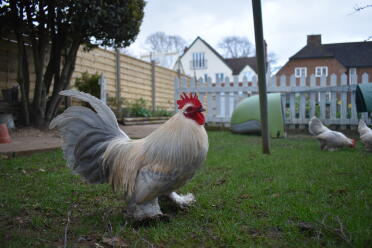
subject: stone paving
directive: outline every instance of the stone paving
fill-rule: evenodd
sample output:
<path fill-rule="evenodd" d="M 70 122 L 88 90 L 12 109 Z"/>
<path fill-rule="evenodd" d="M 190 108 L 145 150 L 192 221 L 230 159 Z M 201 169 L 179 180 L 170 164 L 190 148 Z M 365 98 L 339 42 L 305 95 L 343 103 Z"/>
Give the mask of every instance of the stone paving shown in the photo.
<path fill-rule="evenodd" d="M 61 139 L 56 132 L 42 132 L 38 130 L 34 130 L 28 129 L 28 131 L 18 131 L 10 135 L 13 142 L 5 144 L 0 144 L 0 155 L 3 157 L 13 157 L 22 155 L 26 155 L 38 152 L 46 151 L 56 149 L 60 147 L 62 143 Z M 134 139 L 141 138 L 145 137 L 161 125 L 159 124 L 153 124 L 151 125 L 141 125 L 125 126 L 121 125 L 120 128 L 130 137 Z"/>

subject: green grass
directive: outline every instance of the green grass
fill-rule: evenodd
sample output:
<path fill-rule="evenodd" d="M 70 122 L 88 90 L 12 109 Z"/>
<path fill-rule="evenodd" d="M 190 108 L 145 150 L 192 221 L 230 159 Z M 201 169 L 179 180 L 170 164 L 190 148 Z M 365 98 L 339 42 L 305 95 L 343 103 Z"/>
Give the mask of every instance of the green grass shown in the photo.
<path fill-rule="evenodd" d="M 334 152 L 321 152 L 315 140 L 302 137 L 272 140 L 272 154 L 268 156 L 261 153 L 260 137 L 254 136 L 233 135 L 227 132 L 209 132 L 210 148 L 206 162 L 193 180 L 180 190 L 181 193 L 193 192 L 197 199 L 196 204 L 186 211 L 177 210 L 168 201 L 161 203 L 163 211 L 171 216 L 170 222 L 156 222 L 151 225 L 139 226 L 123 217 L 124 204 L 121 195 L 112 193 L 109 185 L 89 185 L 84 183 L 66 168 L 61 151 L 57 151 L 0 161 L 0 247 L 63 247 L 67 223 L 67 247 L 95 247 L 99 244 L 104 247 L 109 247 L 102 239 L 112 237 L 120 237 L 121 242 L 131 247 L 214 247 L 372 247 L 372 154 L 365 153 L 360 143 L 355 150 L 347 149 Z M 70 222 L 66 221 L 70 211 Z"/>

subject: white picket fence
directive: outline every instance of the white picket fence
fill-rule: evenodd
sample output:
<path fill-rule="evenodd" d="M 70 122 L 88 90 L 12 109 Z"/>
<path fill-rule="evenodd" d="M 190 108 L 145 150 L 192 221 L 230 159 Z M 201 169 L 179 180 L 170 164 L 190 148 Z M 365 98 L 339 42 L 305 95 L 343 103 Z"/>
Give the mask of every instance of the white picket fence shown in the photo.
<path fill-rule="evenodd" d="M 361 83 L 371 83 L 368 78 L 368 74 L 363 74 L 360 81 L 356 76 L 350 79 L 344 74 L 338 77 L 334 74 L 328 77 L 316 77 L 312 75 L 309 77 L 297 78 L 293 75 L 288 78 L 284 76 L 277 78 L 276 77 L 268 78 L 267 89 L 268 93 L 282 93 L 282 101 L 285 118 L 285 123 L 291 127 L 297 124 L 302 125 L 306 125 L 312 116 L 317 115 L 326 125 L 357 125 L 360 118 L 364 119 L 368 124 L 372 124 L 371 115 L 367 113 L 358 114 L 356 111 L 355 98 L 355 91 L 357 82 Z M 175 100 L 179 99 L 179 95 L 183 92 L 196 92 L 199 96 L 199 98 L 206 107 L 206 118 L 208 123 L 220 125 L 229 126 L 230 119 L 235 106 L 243 99 L 247 97 L 258 93 L 257 78 L 254 77 L 250 83 L 245 77 L 241 80 L 235 76 L 231 82 L 227 76 L 224 82 L 212 82 L 210 78 L 205 82 L 202 78 L 196 80 L 192 79 L 188 81 L 184 78 L 179 79 L 175 78 Z"/>

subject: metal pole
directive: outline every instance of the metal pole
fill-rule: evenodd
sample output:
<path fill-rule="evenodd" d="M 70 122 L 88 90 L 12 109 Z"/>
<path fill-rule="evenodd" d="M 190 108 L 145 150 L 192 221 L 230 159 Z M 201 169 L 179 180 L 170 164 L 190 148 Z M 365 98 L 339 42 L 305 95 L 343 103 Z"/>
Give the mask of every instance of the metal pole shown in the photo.
<path fill-rule="evenodd" d="M 263 149 L 263 153 L 270 154 L 270 145 L 268 127 L 268 113 L 267 104 L 266 81 L 266 64 L 264 47 L 263 30 L 262 20 L 261 1 L 259 0 L 252 0 L 253 11 L 254 25 L 255 35 L 256 53 L 256 57 L 258 69 L 258 79 L 259 95 L 260 105 L 261 127 L 262 139 Z"/>

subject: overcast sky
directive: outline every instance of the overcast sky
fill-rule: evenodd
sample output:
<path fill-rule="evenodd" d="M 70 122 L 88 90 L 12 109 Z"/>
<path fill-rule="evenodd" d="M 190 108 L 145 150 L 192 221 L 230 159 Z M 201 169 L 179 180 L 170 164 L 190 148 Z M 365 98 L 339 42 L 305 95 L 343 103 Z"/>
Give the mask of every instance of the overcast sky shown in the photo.
<path fill-rule="evenodd" d="M 322 34 L 322 43 L 350 42 L 367 40 L 372 34 L 372 7 L 358 12 L 354 12 L 354 7 L 372 4 L 372 0 L 262 0 L 264 35 L 268 45 L 268 50 L 277 54 L 279 65 L 283 65 L 289 58 L 306 44 L 306 35 L 311 34 Z M 251 0 L 148 0 L 145 9 L 145 14 L 141 30 L 135 43 L 130 46 L 129 52 L 137 56 L 145 53 L 144 44 L 147 36 L 157 31 L 162 31 L 169 35 L 178 35 L 182 37 L 190 44 L 198 35 L 218 50 L 217 45 L 223 37 L 232 35 L 245 36 L 254 44 L 254 30 Z"/>

